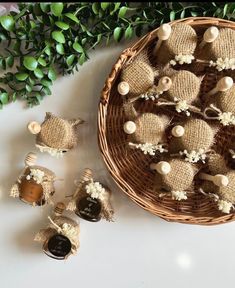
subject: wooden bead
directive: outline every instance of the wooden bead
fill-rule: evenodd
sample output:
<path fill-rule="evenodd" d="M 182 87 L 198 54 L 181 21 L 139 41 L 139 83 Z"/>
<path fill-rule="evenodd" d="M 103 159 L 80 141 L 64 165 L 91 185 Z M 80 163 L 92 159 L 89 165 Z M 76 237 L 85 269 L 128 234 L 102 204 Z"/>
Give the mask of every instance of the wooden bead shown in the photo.
<path fill-rule="evenodd" d="M 56 205 L 55 209 L 54 207 L 54 212 L 56 216 L 62 215 L 64 211 L 66 208 L 65 204 L 62 202 L 58 202 Z"/>
<path fill-rule="evenodd" d="M 129 121 L 125 122 L 125 123 L 123 128 L 125 133 L 128 134 L 133 134 L 136 130 L 136 124 L 132 121 Z"/>
<path fill-rule="evenodd" d="M 184 127 L 180 125 L 177 125 L 173 127 L 171 131 L 172 135 L 175 137 L 182 137 L 184 135 L 185 131 Z"/>
<path fill-rule="evenodd" d="M 84 181 L 88 181 L 92 179 L 92 170 L 88 168 L 86 168 L 83 173 L 81 177 L 82 180 Z"/>
<path fill-rule="evenodd" d="M 31 132 L 29 133 L 36 134 L 40 133 L 41 129 L 41 125 L 37 122 L 35 121 L 33 121 L 29 123 L 27 127 L 29 128 L 27 129 Z"/>
<path fill-rule="evenodd" d="M 30 153 L 29 152 L 25 158 L 25 162 L 24 160 L 26 166 L 31 166 L 35 165 L 37 159 L 37 155 L 35 153 L 31 152 Z"/>
<path fill-rule="evenodd" d="M 127 82 L 123 81 L 119 83 L 118 86 L 118 90 L 119 94 L 123 95 L 123 96 L 128 94 L 130 89 L 129 84 Z"/>
<path fill-rule="evenodd" d="M 159 174 L 164 175 L 168 174 L 169 172 L 170 174 L 171 168 L 171 167 L 169 163 L 165 161 L 161 161 L 159 162 L 156 164 L 157 163 L 152 163 L 150 166 L 150 167 L 152 170 L 156 170 Z"/>

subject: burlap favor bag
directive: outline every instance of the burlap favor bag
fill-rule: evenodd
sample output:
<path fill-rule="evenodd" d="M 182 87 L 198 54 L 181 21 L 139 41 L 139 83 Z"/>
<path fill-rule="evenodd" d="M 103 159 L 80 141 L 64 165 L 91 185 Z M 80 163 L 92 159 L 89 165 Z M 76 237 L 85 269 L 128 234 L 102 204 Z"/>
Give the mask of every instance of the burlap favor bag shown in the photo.
<path fill-rule="evenodd" d="M 160 197 L 163 196 L 167 195 L 170 193 L 165 193 L 163 192 L 164 190 L 170 192 L 173 199 L 178 200 L 183 200 L 187 199 L 187 192 L 193 190 L 193 181 L 194 177 L 197 172 L 197 169 L 191 164 L 181 159 L 172 159 L 167 162 L 169 163 L 171 168 L 170 172 L 165 175 L 159 175 L 158 173 L 156 174 L 155 185 L 155 191 L 159 193 L 160 193 Z M 161 180 L 159 185 L 159 179 Z"/>
<path fill-rule="evenodd" d="M 47 112 L 44 122 L 40 125 L 39 123 L 35 122 L 30 122 L 28 126 L 29 131 L 33 134 L 36 134 L 36 147 L 40 149 L 41 152 L 47 152 L 53 156 L 62 156 L 66 152 L 78 145 L 78 130 L 77 132 L 78 125 L 82 124 L 84 121 L 79 118 L 78 119 L 68 120 L 57 117 L 52 114 Z"/>
<path fill-rule="evenodd" d="M 132 103 L 126 102 L 124 105 L 124 110 L 128 120 L 129 119 L 132 121 L 127 121 L 124 125 L 124 132 L 128 135 L 127 140 L 129 147 L 142 150 L 141 151 L 145 154 L 155 155 L 156 151 L 162 153 L 167 151 L 166 146 L 166 139 L 165 130 L 169 123 L 170 122 L 168 117 L 164 115 L 156 115 L 152 113 L 148 113 L 138 114 L 135 109 Z"/>
<path fill-rule="evenodd" d="M 229 28 L 222 28 L 219 30 L 219 34 L 218 36 L 213 42 L 209 43 L 208 43 L 204 46 L 200 55 L 200 59 L 201 58 L 210 62 L 210 66 L 214 67 L 219 71 L 230 69 L 234 70 L 235 68 L 235 31 Z"/>
<path fill-rule="evenodd" d="M 170 150 L 174 153 L 179 153 L 184 156 L 186 161 L 193 163 L 200 161 L 204 162 L 206 157 L 206 153 L 209 152 L 210 148 L 214 142 L 214 137 L 218 129 L 207 124 L 204 120 L 198 119 L 190 119 L 183 125 L 184 129 L 184 134 L 180 137 L 173 137 L 170 146 Z"/>
<path fill-rule="evenodd" d="M 181 23 L 172 26 L 172 30 L 170 36 L 167 40 L 163 41 L 160 47 L 156 52 L 157 62 L 160 64 L 166 64 L 170 62 L 173 65 L 186 63 L 190 64 L 194 58 L 194 54 L 197 44 L 197 35 L 194 29 L 189 25 Z"/>

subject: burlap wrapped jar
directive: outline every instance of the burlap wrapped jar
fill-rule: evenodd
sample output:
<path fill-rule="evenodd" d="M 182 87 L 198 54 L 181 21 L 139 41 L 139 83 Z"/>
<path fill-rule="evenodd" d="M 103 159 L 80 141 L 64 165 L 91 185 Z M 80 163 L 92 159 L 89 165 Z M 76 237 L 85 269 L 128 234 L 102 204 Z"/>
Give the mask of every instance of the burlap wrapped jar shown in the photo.
<path fill-rule="evenodd" d="M 51 113 L 47 113 L 44 121 L 41 125 L 35 122 L 31 122 L 28 127 L 30 132 L 37 135 L 36 138 L 36 147 L 40 149 L 41 152 L 47 152 L 53 156 L 60 156 L 64 153 L 77 146 L 78 142 L 78 130 L 77 132 L 78 125 L 84 122 L 83 120 L 79 119 L 68 120 L 55 116 Z"/>
<path fill-rule="evenodd" d="M 175 153 L 181 152 L 187 156 L 187 160 L 191 162 L 197 162 L 197 157 L 191 159 L 193 161 L 190 161 L 191 155 L 192 157 L 194 153 L 198 154 L 198 160 L 204 160 L 205 155 L 204 153 L 208 152 L 210 148 L 214 142 L 214 137 L 216 133 L 217 129 L 207 124 L 205 120 L 199 119 L 191 119 L 181 126 L 185 127 L 184 128 L 184 132 L 183 136 L 179 137 L 173 137 L 170 146 L 170 150 Z"/>
<path fill-rule="evenodd" d="M 172 60 L 176 60 L 176 56 L 181 55 L 185 55 L 193 56 L 194 53 L 197 45 L 197 35 L 194 29 L 189 25 L 181 23 L 172 26 L 172 30 L 170 36 L 167 40 L 163 41 L 160 47 L 156 52 L 156 54 L 157 62 L 164 65 L 168 63 Z"/>
<path fill-rule="evenodd" d="M 211 61 L 212 61 L 211 65 L 216 67 L 216 69 L 220 71 L 226 69 L 234 69 L 235 67 L 235 31 L 229 28 L 220 28 L 219 33 L 218 37 L 212 42 L 206 44 L 203 48 L 199 57 L 204 60 Z"/>
<path fill-rule="evenodd" d="M 155 186 L 155 191 L 161 194 L 165 194 L 164 191 L 167 191 L 171 193 L 173 199 L 179 200 L 183 200 L 187 199 L 187 192 L 193 190 L 193 183 L 194 177 L 197 172 L 197 171 L 196 167 L 189 163 L 181 159 L 173 158 L 168 161 L 168 164 L 169 162 L 171 168 L 170 172 L 165 175 L 161 175 L 157 173 L 156 174 L 154 188 Z M 166 195 L 168 194 L 167 192 Z"/>
<path fill-rule="evenodd" d="M 148 149 L 147 147 L 149 144 L 150 151 L 154 150 L 162 152 L 166 152 L 162 145 L 165 145 L 166 140 L 166 136 L 165 131 L 170 121 L 168 116 L 164 115 L 156 115 L 152 113 L 148 113 L 138 114 L 135 109 L 132 103 L 128 102 L 124 102 L 124 110 L 128 120 L 124 125 L 124 131 L 128 134 L 127 141 L 129 146 L 133 148 L 139 148 L 144 152 L 148 153 Z M 136 128 L 132 131 L 126 131 L 125 125 L 129 122 L 133 122 L 132 123 Z"/>
<path fill-rule="evenodd" d="M 194 74 L 190 72 L 185 70 L 174 72 L 171 77 L 172 83 L 172 84 L 170 88 L 166 93 L 168 99 L 172 101 L 176 98 L 179 100 L 184 100 L 189 104 L 193 103 L 198 98 L 200 91 L 201 80 Z"/>
<path fill-rule="evenodd" d="M 219 92 L 214 96 L 215 104 L 222 112 L 230 112 L 234 114 L 235 114 L 235 86 L 234 84 L 231 88 L 226 91 L 222 92 Z"/>
<path fill-rule="evenodd" d="M 45 229 L 41 229 L 36 235 L 34 240 L 43 243 L 43 251 L 49 256 L 56 259 L 61 260 L 67 259 L 71 255 L 76 254 L 80 244 L 79 239 L 80 229 L 78 223 L 72 219 L 65 216 L 57 216 L 49 220 L 51 221 Z M 55 237 L 62 236 L 63 240 L 67 241 L 71 248 L 67 251 L 58 251 L 54 254 L 53 251 L 54 250 L 56 252 L 57 248 L 56 247 L 57 243 L 54 244 L 53 250 L 52 250 L 50 246 L 49 247 L 50 241 Z M 62 255 L 57 254 L 58 252 L 62 252 Z"/>
<path fill-rule="evenodd" d="M 76 189 L 71 200 L 67 205 L 66 209 L 73 212 L 80 217 L 88 221 L 92 222 L 96 222 L 100 220 L 100 219 L 104 219 L 108 221 L 113 221 L 113 216 L 114 212 L 110 201 L 111 197 L 111 192 L 109 188 L 104 186 L 98 182 L 94 182 L 90 169 L 85 169 L 84 173 L 78 183 L 76 183 Z"/>

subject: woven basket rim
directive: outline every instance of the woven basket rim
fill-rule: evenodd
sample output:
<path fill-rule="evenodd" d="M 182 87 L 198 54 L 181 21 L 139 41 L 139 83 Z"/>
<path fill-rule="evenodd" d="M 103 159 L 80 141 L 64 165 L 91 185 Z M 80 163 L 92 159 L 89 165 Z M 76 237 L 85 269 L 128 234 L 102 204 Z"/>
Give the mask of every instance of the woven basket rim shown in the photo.
<path fill-rule="evenodd" d="M 131 46 L 123 51 L 114 65 L 105 83 L 102 91 L 98 109 L 98 142 L 102 157 L 113 179 L 120 189 L 132 199 L 137 205 L 167 221 L 190 224 L 205 225 L 216 225 L 230 222 L 235 220 L 235 213 L 224 215 L 217 217 L 211 217 L 207 216 L 201 217 L 191 215 L 187 215 L 181 212 L 174 212 L 163 207 L 153 205 L 135 193 L 135 192 L 121 176 L 117 167 L 110 154 L 106 136 L 106 124 L 107 110 L 109 102 L 110 93 L 112 86 L 116 79 L 123 65 L 128 61 L 135 57 L 139 52 L 143 50 L 150 41 L 155 38 L 158 30 L 158 27 L 141 38 Z M 235 23 L 231 21 L 223 19 L 210 17 L 188 17 L 190 18 L 179 19 L 168 23 L 174 25 L 179 22 L 191 25 L 191 26 L 210 25 L 215 25 L 221 28 L 222 27 L 231 28 L 235 29 Z"/>

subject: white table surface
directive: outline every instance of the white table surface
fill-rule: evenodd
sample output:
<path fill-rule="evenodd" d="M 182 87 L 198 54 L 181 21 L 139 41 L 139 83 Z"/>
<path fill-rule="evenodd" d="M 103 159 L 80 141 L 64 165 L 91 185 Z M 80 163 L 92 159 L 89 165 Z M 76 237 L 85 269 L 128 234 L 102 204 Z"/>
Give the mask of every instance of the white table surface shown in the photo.
<path fill-rule="evenodd" d="M 7 106 L 0 112 L 0 147 L 1 151 L 0 164 L 0 188 L 1 192 L 0 215 L 0 288 L 29 288 L 54 287 L 58 288 L 69 287 L 136 288 L 170 287 L 179 288 L 189 288 L 208 287 L 219 288 L 233 285 L 234 277 L 235 258 L 233 250 L 235 238 L 235 223 L 211 227 L 203 227 L 173 223 L 169 223 L 141 209 L 119 190 L 109 175 L 101 157 L 97 143 L 97 105 L 103 84 L 115 61 L 124 47 L 124 44 L 114 47 L 100 49 L 91 54 L 91 60 L 84 65 L 78 73 L 58 79 L 52 89 L 53 93 L 44 100 L 41 105 L 30 109 L 25 109 L 23 104 L 18 102 Z M 115 211 L 115 223 L 110 223 L 103 221 L 92 223 L 80 219 L 81 234 L 80 238 L 81 246 L 77 255 L 71 257 L 66 261 L 56 261 L 43 254 L 40 243 L 33 242 L 34 234 L 46 225 L 50 208 L 33 208 L 15 199 L 9 197 L 9 190 L 23 166 L 24 157 L 30 151 L 37 151 L 34 147 L 34 137 L 27 132 L 26 125 L 30 120 L 42 121 L 47 110 L 63 117 L 73 118 L 79 116 L 88 122 L 81 127 L 81 142 L 79 148 L 70 152 L 62 159 L 55 159 L 47 154 L 39 153 L 38 163 L 43 165 L 55 171 L 58 177 L 64 178 L 63 182 L 57 182 L 57 199 L 62 201 L 65 194 L 70 195 L 74 190 L 73 180 L 77 178 L 85 167 L 93 168 L 98 180 L 102 181 L 112 189 L 113 193 L 112 201 Z"/>

